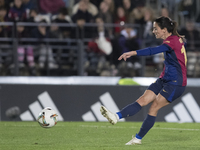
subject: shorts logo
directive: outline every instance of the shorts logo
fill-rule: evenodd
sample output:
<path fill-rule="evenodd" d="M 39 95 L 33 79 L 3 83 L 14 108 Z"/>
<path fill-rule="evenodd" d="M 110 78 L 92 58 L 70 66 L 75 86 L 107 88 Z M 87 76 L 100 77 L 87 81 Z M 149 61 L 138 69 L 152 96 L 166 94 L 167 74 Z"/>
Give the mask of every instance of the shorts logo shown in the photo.
<path fill-rule="evenodd" d="M 163 89 L 163 92 L 168 93 L 168 92 Z"/>

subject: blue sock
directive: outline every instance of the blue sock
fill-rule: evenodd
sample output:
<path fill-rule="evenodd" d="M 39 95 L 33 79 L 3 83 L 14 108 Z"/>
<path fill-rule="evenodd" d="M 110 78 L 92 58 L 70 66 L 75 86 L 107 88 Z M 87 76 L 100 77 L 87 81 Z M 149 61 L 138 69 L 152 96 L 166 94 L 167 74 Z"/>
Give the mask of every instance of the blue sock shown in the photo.
<path fill-rule="evenodd" d="M 137 133 L 135 137 L 138 139 L 142 139 L 142 137 L 140 137 Z"/>
<path fill-rule="evenodd" d="M 140 108 L 142 108 L 140 104 L 136 102 L 133 103 L 128 105 L 119 112 L 117 113 L 119 117 L 119 119 L 128 117 L 129 116 L 133 116 L 134 115 L 142 109 Z"/>
<path fill-rule="evenodd" d="M 153 126 L 155 122 L 156 118 L 157 117 L 153 116 L 147 115 L 147 116 L 142 125 L 138 134 L 135 134 L 139 136 L 137 137 L 143 138 L 147 133 Z"/>

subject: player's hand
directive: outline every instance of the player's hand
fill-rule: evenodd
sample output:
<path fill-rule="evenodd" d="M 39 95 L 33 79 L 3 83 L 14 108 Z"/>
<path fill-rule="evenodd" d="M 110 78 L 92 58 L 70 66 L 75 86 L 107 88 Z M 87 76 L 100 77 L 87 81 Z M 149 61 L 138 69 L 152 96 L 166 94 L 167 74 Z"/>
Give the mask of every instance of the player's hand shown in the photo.
<path fill-rule="evenodd" d="M 131 57 L 132 56 L 136 55 L 137 54 L 136 51 L 132 51 L 124 53 L 117 59 L 120 60 L 124 59 L 126 62 L 126 59 Z"/>

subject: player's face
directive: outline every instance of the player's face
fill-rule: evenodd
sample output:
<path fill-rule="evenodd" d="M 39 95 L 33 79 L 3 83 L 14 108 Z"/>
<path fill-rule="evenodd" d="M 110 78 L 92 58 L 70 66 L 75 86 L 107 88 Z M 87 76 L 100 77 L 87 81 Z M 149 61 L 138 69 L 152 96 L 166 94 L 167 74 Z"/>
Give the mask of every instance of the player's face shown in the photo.
<path fill-rule="evenodd" d="M 164 39 L 165 35 L 164 37 L 165 31 L 165 30 L 160 28 L 156 22 L 154 22 L 153 25 L 153 32 L 155 35 L 157 39 Z"/>

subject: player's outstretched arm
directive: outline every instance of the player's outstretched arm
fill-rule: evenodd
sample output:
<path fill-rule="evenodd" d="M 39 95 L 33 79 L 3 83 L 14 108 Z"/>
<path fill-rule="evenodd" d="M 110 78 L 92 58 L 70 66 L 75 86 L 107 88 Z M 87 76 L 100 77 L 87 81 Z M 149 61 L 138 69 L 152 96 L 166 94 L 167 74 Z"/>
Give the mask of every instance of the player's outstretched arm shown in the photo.
<path fill-rule="evenodd" d="M 117 59 L 120 60 L 124 59 L 126 62 L 126 59 L 132 57 L 130 56 L 134 56 L 138 54 L 137 53 L 136 51 L 132 51 L 124 53 Z"/>

